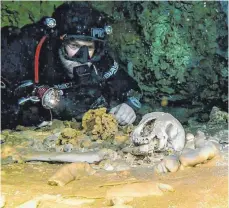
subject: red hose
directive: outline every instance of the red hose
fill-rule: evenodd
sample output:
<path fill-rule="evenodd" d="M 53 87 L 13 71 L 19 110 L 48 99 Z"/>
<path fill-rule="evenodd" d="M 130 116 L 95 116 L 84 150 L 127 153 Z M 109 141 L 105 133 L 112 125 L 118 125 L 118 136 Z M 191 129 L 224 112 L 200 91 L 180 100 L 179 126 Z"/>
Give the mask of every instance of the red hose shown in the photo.
<path fill-rule="evenodd" d="M 36 84 L 39 83 L 39 61 L 40 51 L 42 46 L 44 42 L 47 37 L 48 36 L 43 36 L 38 45 L 37 46 L 35 54 L 35 68 L 34 70 L 35 76 L 34 80 Z"/>

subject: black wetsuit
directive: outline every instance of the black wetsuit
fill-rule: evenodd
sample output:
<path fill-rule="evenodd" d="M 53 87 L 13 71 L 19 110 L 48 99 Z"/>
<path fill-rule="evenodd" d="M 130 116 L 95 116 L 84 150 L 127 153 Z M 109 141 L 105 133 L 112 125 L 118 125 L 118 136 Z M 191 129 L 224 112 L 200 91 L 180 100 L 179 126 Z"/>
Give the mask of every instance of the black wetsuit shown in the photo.
<path fill-rule="evenodd" d="M 56 87 L 62 89 L 64 93 L 58 106 L 53 110 L 55 118 L 64 120 L 74 118 L 81 119 L 84 112 L 92 108 L 96 108 L 102 106 L 109 108 L 113 107 L 118 104 L 125 102 L 130 105 L 132 104 L 128 99 L 130 90 L 139 91 L 137 83 L 122 69 L 117 64 L 107 51 L 105 50 L 98 60 L 93 62 L 92 66 L 78 67 L 74 72 L 74 78 L 69 77 L 60 60 L 58 52 L 62 41 L 50 34 L 42 46 L 40 53 L 39 66 L 39 85 L 47 85 L 50 87 Z M 36 47 L 41 39 L 46 33 L 45 29 L 42 25 L 36 24 L 24 26 L 21 30 L 15 28 L 9 29 L 8 27 L 2 28 L 2 46 L 1 50 L 2 60 L 1 67 L 2 85 L 7 85 L 1 89 L 2 93 L 2 97 L 1 101 L 2 105 L 1 114 L 2 128 L 12 128 L 19 124 L 26 125 L 35 125 L 50 118 L 49 112 L 42 107 L 40 102 L 35 104 L 29 101 L 22 106 L 18 106 L 18 100 L 22 95 L 14 91 L 24 80 L 34 80 L 34 63 Z"/>

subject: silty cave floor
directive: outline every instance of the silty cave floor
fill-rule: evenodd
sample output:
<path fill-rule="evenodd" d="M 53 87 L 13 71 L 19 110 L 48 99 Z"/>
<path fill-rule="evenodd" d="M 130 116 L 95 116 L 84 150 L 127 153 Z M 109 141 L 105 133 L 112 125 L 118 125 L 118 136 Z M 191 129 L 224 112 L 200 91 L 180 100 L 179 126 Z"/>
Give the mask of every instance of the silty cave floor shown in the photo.
<path fill-rule="evenodd" d="M 168 184 L 173 187 L 174 191 L 167 191 L 161 196 L 136 197 L 126 205 L 120 205 L 112 206 L 115 208 L 172 208 L 224 208 L 228 207 L 228 145 L 222 150 L 220 155 L 205 163 L 189 168 L 187 167 L 174 173 L 157 174 L 152 171 L 152 165 L 142 164 L 136 166 L 128 170 L 116 172 L 102 170 L 98 170 L 96 174 L 90 176 L 82 175 L 79 179 L 71 182 L 62 187 L 48 185 L 48 180 L 59 168 L 64 166 L 64 164 L 52 164 L 44 162 L 12 163 L 12 161 L 6 162 L 3 158 L 8 156 L 17 154 L 17 147 L 22 147 L 26 150 L 31 148 L 31 142 L 30 138 L 37 143 L 33 147 L 42 148 L 41 142 L 56 131 L 56 129 L 51 131 L 38 131 L 26 130 L 14 132 L 8 131 L 2 132 L 1 139 L 5 138 L 1 153 L 2 158 L 1 175 L 1 193 L 6 208 L 16 207 L 25 208 L 48 208 L 52 207 L 59 208 L 71 207 L 76 208 L 99 208 L 112 207 L 106 196 L 107 192 L 114 187 L 119 187 L 125 184 L 132 184 L 142 182 L 154 182 Z M 185 131 L 194 133 L 199 129 L 206 133 L 206 135 L 216 135 L 217 140 L 222 142 L 228 144 L 228 128 L 227 124 L 221 125 L 209 125 L 197 124 L 185 129 Z M 139 187 L 145 191 L 146 187 Z M 38 204 L 37 197 L 40 197 Z M 24 206 L 27 201 L 28 206 Z"/>
<path fill-rule="evenodd" d="M 58 208 L 71 207 L 99 208 L 103 207 L 107 207 L 107 203 L 105 199 L 106 191 L 113 186 L 122 183 L 132 183 L 137 181 L 152 180 L 171 185 L 175 191 L 173 192 L 167 192 L 162 196 L 152 196 L 140 198 L 136 198 L 127 205 L 138 208 L 156 208 L 160 207 L 179 208 L 224 208 L 228 207 L 228 168 L 227 151 L 225 151 L 220 158 L 216 158 L 206 163 L 193 168 L 186 168 L 175 173 L 169 173 L 155 176 L 150 169 L 144 168 L 139 168 L 134 171 L 126 171 L 118 173 L 107 172 L 92 176 L 85 176 L 78 180 L 71 182 L 63 187 L 53 186 L 48 185 L 47 181 L 62 164 L 51 164 L 38 162 L 36 163 L 14 164 L 3 165 L 1 170 L 2 184 L 2 193 L 5 197 L 6 202 L 5 207 L 16 207 L 21 204 L 43 194 L 56 195 L 60 195 L 66 199 L 71 199 L 77 197 L 91 199 L 96 199 L 91 203 L 80 206 L 63 203 L 57 200 L 44 200 L 37 208 L 54 207 Z"/>

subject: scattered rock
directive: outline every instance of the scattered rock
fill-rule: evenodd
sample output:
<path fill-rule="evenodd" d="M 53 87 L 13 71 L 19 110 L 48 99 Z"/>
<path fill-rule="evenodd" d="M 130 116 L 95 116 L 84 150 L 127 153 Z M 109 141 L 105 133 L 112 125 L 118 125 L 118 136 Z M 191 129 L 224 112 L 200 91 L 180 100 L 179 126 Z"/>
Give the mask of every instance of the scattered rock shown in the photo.
<path fill-rule="evenodd" d="M 64 138 L 71 139 L 75 138 L 79 135 L 79 131 L 76 130 L 71 128 L 67 128 L 63 129 L 63 131 L 61 132 L 61 136 Z"/>
<path fill-rule="evenodd" d="M 80 147 L 80 143 L 81 141 L 84 137 L 83 131 L 78 130 L 71 128 L 64 128 L 61 133 L 61 134 L 58 138 L 58 140 L 56 144 L 59 145 L 66 145 L 70 144 L 76 148 L 79 148 Z"/>
<path fill-rule="evenodd" d="M 223 130 L 219 131 L 212 136 L 213 139 L 214 137 L 214 140 L 219 142 L 221 144 L 228 144 L 228 137 L 229 133 L 228 128 L 227 130 Z"/>
<path fill-rule="evenodd" d="M 66 152 L 71 152 L 73 149 L 73 145 L 71 144 L 65 144 L 63 148 L 63 151 Z"/>
<path fill-rule="evenodd" d="M 1 144 L 3 144 L 5 142 L 6 136 L 1 134 L 0 143 Z"/>
<path fill-rule="evenodd" d="M 60 131 L 65 128 L 64 122 L 60 120 L 54 119 L 53 118 L 52 123 L 51 129 L 56 130 L 54 129 L 58 129 L 58 131 Z"/>
<path fill-rule="evenodd" d="M 88 148 L 92 147 L 93 144 L 91 140 L 89 139 L 83 139 L 81 142 L 80 146 L 81 148 L 85 148 L 90 149 Z"/>
<path fill-rule="evenodd" d="M 209 122 L 212 123 L 228 122 L 228 113 L 220 110 L 218 107 L 214 106 L 211 111 L 209 118 L 210 118 Z"/>
<path fill-rule="evenodd" d="M 117 144 L 122 144 L 129 140 L 129 136 L 127 135 L 115 135 L 114 139 L 114 143 Z"/>
<path fill-rule="evenodd" d="M 43 140 L 43 145 L 46 150 L 50 151 L 51 149 L 55 149 L 58 142 L 58 137 L 59 137 L 61 133 L 59 132 L 54 134 L 53 134 L 49 136 Z"/>

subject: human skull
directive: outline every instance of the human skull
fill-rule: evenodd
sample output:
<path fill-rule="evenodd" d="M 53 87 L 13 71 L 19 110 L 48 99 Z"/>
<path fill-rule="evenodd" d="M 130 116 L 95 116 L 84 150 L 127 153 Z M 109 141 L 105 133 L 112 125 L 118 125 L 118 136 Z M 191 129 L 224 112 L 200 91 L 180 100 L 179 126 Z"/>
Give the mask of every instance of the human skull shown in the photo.
<path fill-rule="evenodd" d="M 132 141 L 134 145 L 139 146 L 149 144 L 152 146 L 152 144 L 154 145 L 153 149 L 158 151 L 162 151 L 170 149 L 172 149 L 176 151 L 180 151 L 184 148 L 185 142 L 185 132 L 180 122 L 170 114 L 169 113 L 159 112 L 152 112 L 154 113 L 149 113 L 144 116 L 143 117 L 139 124 L 132 133 L 131 137 L 131 141 Z"/>

